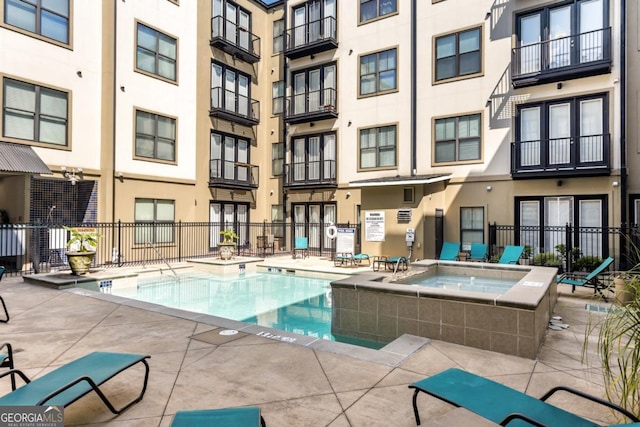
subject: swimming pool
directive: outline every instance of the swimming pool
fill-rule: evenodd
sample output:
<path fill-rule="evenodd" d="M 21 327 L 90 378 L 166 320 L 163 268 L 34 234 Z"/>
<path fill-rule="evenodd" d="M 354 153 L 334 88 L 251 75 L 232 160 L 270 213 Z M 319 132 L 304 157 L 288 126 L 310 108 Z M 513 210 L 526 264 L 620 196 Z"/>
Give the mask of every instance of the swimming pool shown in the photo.
<path fill-rule="evenodd" d="M 512 288 L 517 280 L 479 277 L 464 275 L 445 275 L 430 276 L 420 280 L 411 281 L 411 283 L 422 286 L 431 288 L 475 292 L 502 294 Z"/>
<path fill-rule="evenodd" d="M 332 335 L 331 330 L 332 308 L 332 298 L 330 282 L 336 278 L 321 278 L 292 273 L 252 272 L 229 275 L 214 275 L 198 271 L 179 274 L 178 280 L 170 275 L 147 277 L 141 276 L 129 286 L 112 286 L 108 292 L 114 295 L 204 314 L 208 314 L 326 340 L 345 342 L 379 349 L 382 345 Z"/>

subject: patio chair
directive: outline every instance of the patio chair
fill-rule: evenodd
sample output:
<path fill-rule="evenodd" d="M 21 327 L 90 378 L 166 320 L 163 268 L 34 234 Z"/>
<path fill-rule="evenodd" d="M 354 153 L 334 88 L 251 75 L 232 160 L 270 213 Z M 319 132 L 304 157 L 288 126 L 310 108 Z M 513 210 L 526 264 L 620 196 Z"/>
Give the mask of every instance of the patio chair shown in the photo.
<path fill-rule="evenodd" d="M 610 402 L 574 389 L 563 386 L 554 387 L 539 399 L 483 377 L 456 368 L 452 368 L 435 375 L 413 383 L 408 387 L 415 389 L 413 397 L 413 409 L 417 425 L 421 425 L 417 404 L 418 393 L 423 392 L 457 407 L 462 407 L 500 425 L 525 425 L 556 427 L 593 427 L 597 425 L 593 422 L 546 402 L 553 395 L 559 391 L 564 391 L 615 410 L 634 422 L 639 422 L 639 419 L 628 411 Z"/>
<path fill-rule="evenodd" d="M 614 261 L 614 257 L 607 257 L 599 266 L 586 276 L 582 278 L 576 277 L 575 273 L 566 273 L 559 276 L 557 280 L 557 283 L 567 284 L 572 286 L 572 293 L 575 293 L 576 286 L 589 287 L 594 287 L 594 294 L 600 294 L 606 302 L 608 300 L 602 291 L 609 288 L 607 285 L 598 280 L 598 276 L 604 272 Z"/>
<path fill-rule="evenodd" d="M 405 257 L 391 257 L 386 260 L 385 266 L 385 270 L 388 269 L 393 271 L 397 271 L 401 269 L 401 267 L 403 271 L 406 271 L 408 267 L 408 259 Z"/>
<path fill-rule="evenodd" d="M 440 253 L 439 260 L 448 261 L 455 261 L 459 259 L 458 257 L 460 250 L 461 243 L 457 242 L 444 242 Z"/>
<path fill-rule="evenodd" d="M 0 398 L 0 406 L 31 406 L 36 405 L 59 406 L 68 406 L 93 390 L 113 414 L 120 414 L 134 404 L 141 401 L 146 390 L 149 374 L 148 355 L 121 353 L 94 352 L 61 366 L 42 376 L 32 380 L 19 370 L 11 369 L 0 374 L 0 378 L 10 375 L 16 374 L 22 378 L 26 384 Z M 99 387 L 112 378 L 138 363 L 143 363 L 145 367 L 145 374 L 141 392 L 136 398 L 119 409 L 115 408 Z"/>
<path fill-rule="evenodd" d="M 0 346 L 0 368 L 9 368 L 9 370 L 14 370 L 14 365 L 13 352 L 12 347 L 10 343 L 2 343 Z M 12 390 L 16 390 L 16 383 L 15 374 L 11 374 L 11 380 Z"/>
<path fill-rule="evenodd" d="M 351 253 L 348 252 L 344 253 L 337 253 L 334 258 L 334 266 L 338 267 L 339 266 L 353 266 L 354 264 L 354 255 Z"/>
<path fill-rule="evenodd" d="M 308 256 L 308 238 L 306 237 L 296 237 L 295 240 L 294 251 L 293 258 L 296 258 L 297 252 L 301 252 L 302 256 L 303 259 Z"/>
<path fill-rule="evenodd" d="M 354 264 L 361 265 L 363 261 L 367 261 L 367 266 L 371 266 L 370 256 L 364 253 L 361 253 L 353 255 Z"/>
<path fill-rule="evenodd" d="M 469 256 L 467 259 L 469 261 L 482 262 L 486 261 L 488 253 L 488 245 L 483 243 L 472 243 L 471 246 Z"/>
<path fill-rule="evenodd" d="M 507 245 L 504 250 L 499 260 L 498 259 L 498 264 L 517 264 L 524 250 L 524 246 L 517 246 Z"/>
<path fill-rule="evenodd" d="M 0 296 L 0 302 L 2 305 L 5 315 L 5 319 L 0 319 L 1 324 L 2 323 L 6 323 L 8 322 L 10 318 L 4 299 Z M 0 281 L 1 281 L 6 269 L 5 268 L 4 266 L 0 266 Z"/>
<path fill-rule="evenodd" d="M 273 256 L 275 253 L 275 243 L 274 234 L 263 236 L 257 236 L 257 247 L 261 252 L 264 256 L 270 251 Z"/>
<path fill-rule="evenodd" d="M 178 411 L 175 415 L 172 422 L 171 427 L 211 426 L 230 427 L 257 427 L 259 426 L 266 427 L 266 423 L 260 413 L 260 407 L 240 407 L 238 408 L 230 408 L 184 411 Z"/>

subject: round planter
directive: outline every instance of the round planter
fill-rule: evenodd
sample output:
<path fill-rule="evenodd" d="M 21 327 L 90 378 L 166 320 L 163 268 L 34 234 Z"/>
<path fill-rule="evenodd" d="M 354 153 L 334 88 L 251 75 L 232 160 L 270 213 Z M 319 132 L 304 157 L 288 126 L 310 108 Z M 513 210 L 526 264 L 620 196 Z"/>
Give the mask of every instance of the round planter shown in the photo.
<path fill-rule="evenodd" d="M 220 259 L 224 260 L 228 260 L 232 258 L 234 254 L 236 248 L 236 244 L 234 243 L 219 243 L 218 246 L 219 253 L 220 257 Z"/>
<path fill-rule="evenodd" d="M 615 298 L 617 303 L 621 305 L 626 305 L 630 303 L 634 297 L 632 290 L 632 288 L 628 287 L 625 279 L 619 277 L 614 279 L 615 293 Z"/>
<path fill-rule="evenodd" d="M 66 254 L 68 262 L 73 275 L 83 275 L 89 272 L 90 267 L 96 252 L 67 252 Z"/>

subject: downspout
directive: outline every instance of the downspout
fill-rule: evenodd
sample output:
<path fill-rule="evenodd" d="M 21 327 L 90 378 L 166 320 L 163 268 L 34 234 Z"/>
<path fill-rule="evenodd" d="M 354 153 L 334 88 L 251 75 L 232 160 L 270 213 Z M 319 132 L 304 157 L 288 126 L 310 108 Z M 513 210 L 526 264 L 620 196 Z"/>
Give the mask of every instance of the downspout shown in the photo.
<path fill-rule="evenodd" d="M 620 116 L 620 151 L 621 161 L 620 174 L 621 210 L 620 219 L 622 228 L 627 225 L 627 174 L 626 119 L 626 27 L 626 0 L 621 0 L 621 18 L 620 41 L 620 107 L 621 111 Z"/>
<path fill-rule="evenodd" d="M 417 0 L 412 0 L 411 25 L 411 109 L 411 176 L 415 176 L 417 169 L 417 110 L 416 106 L 417 102 L 417 36 L 417 12 Z"/>
<path fill-rule="evenodd" d="M 114 1 L 113 32 L 113 85 L 112 114 L 112 134 L 113 132 L 112 154 L 112 223 L 115 223 L 116 206 L 116 143 L 117 139 L 116 128 L 116 116 L 117 110 L 116 105 L 117 93 L 116 89 L 117 85 L 117 9 L 118 1 Z"/>
<path fill-rule="evenodd" d="M 287 21 L 288 15 L 288 11 L 287 0 L 283 0 L 283 6 L 284 10 L 283 15 L 283 28 L 284 32 L 283 37 L 282 68 L 282 74 L 284 81 L 284 94 L 282 118 L 282 139 L 284 155 L 282 161 L 283 162 L 282 169 L 283 174 L 281 178 L 281 182 L 283 219 L 283 244 L 288 248 L 287 239 L 287 208 L 287 195 L 284 184 L 287 177 L 286 163 L 287 153 L 287 125 L 286 121 L 287 109 L 287 96 L 286 96 L 288 89 L 288 61 L 285 52 L 288 42 L 288 25 Z"/>

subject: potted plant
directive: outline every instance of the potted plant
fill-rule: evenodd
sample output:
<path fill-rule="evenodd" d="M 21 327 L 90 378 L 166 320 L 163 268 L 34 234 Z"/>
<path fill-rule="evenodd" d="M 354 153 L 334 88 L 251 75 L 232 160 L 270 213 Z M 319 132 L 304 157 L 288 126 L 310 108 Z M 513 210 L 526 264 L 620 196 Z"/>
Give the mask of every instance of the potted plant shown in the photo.
<path fill-rule="evenodd" d="M 68 263 L 74 275 L 81 275 L 87 273 L 96 253 L 96 249 L 101 235 L 92 228 L 74 228 L 64 226 L 63 228 L 68 232 L 70 236 L 66 244 L 67 248 L 66 254 Z"/>
<path fill-rule="evenodd" d="M 223 241 L 218 244 L 219 253 L 221 260 L 228 260 L 232 258 L 234 253 L 236 249 L 236 241 L 239 237 L 231 228 L 227 228 L 219 233 L 223 236 Z"/>

